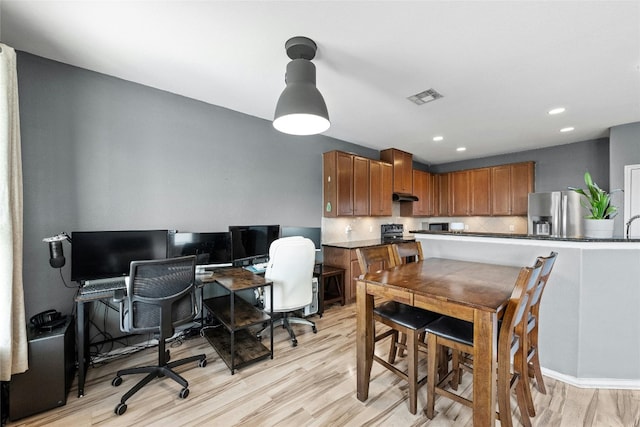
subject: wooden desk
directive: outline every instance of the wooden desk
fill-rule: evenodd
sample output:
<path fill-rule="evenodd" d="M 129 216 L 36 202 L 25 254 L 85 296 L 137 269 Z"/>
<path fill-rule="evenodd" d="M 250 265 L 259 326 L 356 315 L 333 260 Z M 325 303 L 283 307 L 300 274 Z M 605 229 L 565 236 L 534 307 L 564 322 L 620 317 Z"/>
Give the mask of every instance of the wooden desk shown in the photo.
<path fill-rule="evenodd" d="M 473 426 L 494 426 L 496 415 L 497 323 L 498 314 L 504 309 L 515 284 L 520 268 L 507 266 L 434 258 L 430 258 L 420 262 L 406 264 L 376 273 L 369 273 L 357 281 L 357 398 L 362 401 L 367 400 L 374 347 L 374 325 L 372 313 L 374 305 L 374 296 L 382 297 L 429 310 L 474 323 Z"/>
<path fill-rule="evenodd" d="M 248 364 L 267 358 L 273 359 L 273 324 L 272 320 L 273 306 L 273 287 L 271 281 L 266 280 L 264 276 L 255 274 L 237 266 L 236 268 L 220 268 L 210 277 L 201 278 L 202 284 L 215 283 L 224 291 L 223 295 L 203 300 L 203 304 L 216 319 L 221 323 L 221 327 L 204 328 L 202 332 L 209 342 L 229 368 L 232 374 L 239 368 Z M 262 310 L 245 301 L 235 293 L 241 291 L 262 288 L 265 293 L 269 287 L 271 306 Z M 270 329 L 270 344 L 268 348 L 249 329 L 249 327 L 268 324 Z"/>

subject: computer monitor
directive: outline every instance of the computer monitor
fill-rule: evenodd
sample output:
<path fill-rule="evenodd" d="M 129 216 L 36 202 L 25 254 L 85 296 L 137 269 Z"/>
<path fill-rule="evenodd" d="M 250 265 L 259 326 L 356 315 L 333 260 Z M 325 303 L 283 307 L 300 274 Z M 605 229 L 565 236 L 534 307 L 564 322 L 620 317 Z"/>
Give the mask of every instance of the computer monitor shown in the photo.
<path fill-rule="evenodd" d="M 229 232 L 207 232 L 201 233 L 181 232 L 169 233 L 168 256 L 173 257 L 192 255 L 196 255 L 196 262 L 198 269 L 227 266 L 231 265 L 233 259 L 231 233 Z"/>
<path fill-rule="evenodd" d="M 235 264 L 250 264 L 255 261 L 268 258 L 269 248 L 272 242 L 278 239 L 280 234 L 280 225 L 250 225 L 248 226 L 228 226 L 232 236 L 233 256 Z"/>
<path fill-rule="evenodd" d="M 300 236 L 310 239 L 314 244 L 317 249 L 321 249 L 321 227 L 300 227 L 282 226 L 281 229 L 281 237 L 285 237 Z"/>
<path fill-rule="evenodd" d="M 122 276 L 128 276 L 131 261 L 141 260 L 162 259 L 167 257 L 168 230 L 143 230 L 131 231 L 106 231 L 72 232 L 72 240 L 71 249 L 72 255 L 71 280 L 79 282 L 89 280 Z"/>

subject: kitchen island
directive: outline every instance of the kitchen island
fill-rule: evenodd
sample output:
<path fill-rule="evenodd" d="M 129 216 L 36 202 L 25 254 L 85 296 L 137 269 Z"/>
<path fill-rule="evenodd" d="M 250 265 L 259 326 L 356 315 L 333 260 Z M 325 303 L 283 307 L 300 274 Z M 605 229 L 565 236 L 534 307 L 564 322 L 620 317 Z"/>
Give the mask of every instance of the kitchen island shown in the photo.
<path fill-rule="evenodd" d="M 425 258 L 436 257 L 519 266 L 533 265 L 535 258 L 556 251 L 559 255 L 542 300 L 539 325 L 540 359 L 545 375 L 582 387 L 619 388 L 640 389 L 640 239 L 626 239 L 618 237 L 612 239 L 562 238 L 511 234 L 414 231 L 416 239 L 421 241 Z"/>

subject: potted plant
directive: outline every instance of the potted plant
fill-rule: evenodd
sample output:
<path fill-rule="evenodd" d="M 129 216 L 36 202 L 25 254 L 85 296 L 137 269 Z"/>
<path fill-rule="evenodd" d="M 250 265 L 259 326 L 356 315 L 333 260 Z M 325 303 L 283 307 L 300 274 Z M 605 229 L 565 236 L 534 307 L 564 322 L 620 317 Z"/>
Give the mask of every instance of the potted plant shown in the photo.
<path fill-rule="evenodd" d="M 583 206 L 587 209 L 589 213 L 585 218 L 585 236 L 597 238 L 611 238 L 613 234 L 613 219 L 617 214 L 617 207 L 611 204 L 611 194 L 619 190 L 615 190 L 608 192 L 600 188 L 593 180 L 589 172 L 585 172 L 584 179 L 586 190 L 579 188 L 570 187 L 568 188 L 580 194 L 585 197 L 581 202 Z"/>

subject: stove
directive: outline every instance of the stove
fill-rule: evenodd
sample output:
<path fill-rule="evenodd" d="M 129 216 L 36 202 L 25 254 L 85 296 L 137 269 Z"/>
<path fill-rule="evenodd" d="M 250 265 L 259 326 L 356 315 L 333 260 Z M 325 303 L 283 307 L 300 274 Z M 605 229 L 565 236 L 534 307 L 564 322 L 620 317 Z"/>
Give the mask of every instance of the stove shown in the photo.
<path fill-rule="evenodd" d="M 409 239 L 403 238 L 403 224 L 381 224 L 381 240 L 384 242 L 404 241 Z"/>

